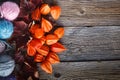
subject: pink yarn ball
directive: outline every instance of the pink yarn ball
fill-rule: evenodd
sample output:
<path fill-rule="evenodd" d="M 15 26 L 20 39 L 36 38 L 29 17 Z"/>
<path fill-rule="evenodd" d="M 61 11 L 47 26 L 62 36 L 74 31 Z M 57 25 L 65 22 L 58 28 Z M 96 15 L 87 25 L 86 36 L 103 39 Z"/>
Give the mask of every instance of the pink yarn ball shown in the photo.
<path fill-rule="evenodd" d="M 8 2 L 4 2 L 1 6 L 0 9 L 1 17 L 3 17 L 8 20 L 12 21 L 12 20 L 16 19 L 19 14 L 20 10 L 19 6 L 15 3 L 14 2 L 6 1 Z"/>

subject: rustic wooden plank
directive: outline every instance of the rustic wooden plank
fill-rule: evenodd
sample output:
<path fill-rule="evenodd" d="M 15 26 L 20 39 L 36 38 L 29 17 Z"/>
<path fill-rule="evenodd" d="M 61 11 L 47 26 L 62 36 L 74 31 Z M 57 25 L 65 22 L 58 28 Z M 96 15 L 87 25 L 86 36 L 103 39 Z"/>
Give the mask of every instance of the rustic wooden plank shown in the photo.
<path fill-rule="evenodd" d="M 61 54 L 61 52 L 59 55 L 61 59 L 61 61 L 87 61 L 92 60 L 90 61 L 98 60 L 96 61 L 109 60 L 120 60 L 120 26 L 98 26 L 94 27 L 65 27 L 65 35 L 61 40 L 62 43 L 66 46 L 67 50 Z"/>
<path fill-rule="evenodd" d="M 120 62 L 118 61 L 105 61 L 103 62 L 69 62 L 68 64 L 68 62 L 57 64 L 53 66 L 53 74 L 50 75 L 45 73 L 44 72 L 40 70 L 40 80 L 120 80 Z"/>
<path fill-rule="evenodd" d="M 62 13 L 59 21 L 66 26 L 70 26 L 68 27 L 75 26 L 89 26 L 104 25 L 120 25 L 120 0 L 57 0 L 58 4 L 62 7 Z"/>

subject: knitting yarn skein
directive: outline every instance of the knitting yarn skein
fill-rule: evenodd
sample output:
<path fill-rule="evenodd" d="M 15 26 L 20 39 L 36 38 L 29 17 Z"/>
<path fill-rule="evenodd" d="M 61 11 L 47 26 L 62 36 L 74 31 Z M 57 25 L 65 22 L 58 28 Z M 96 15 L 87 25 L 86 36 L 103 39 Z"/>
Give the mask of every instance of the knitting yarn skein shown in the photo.
<path fill-rule="evenodd" d="M 3 43 L 5 42 L 0 41 L 0 53 L 1 53 L 5 50 L 5 46 L 7 46 Z"/>
<path fill-rule="evenodd" d="M 12 21 L 12 20 L 16 19 L 19 14 L 20 10 L 19 6 L 15 3 L 14 2 L 6 1 L 8 2 L 4 2 L 1 6 L 0 9 L 1 17 L 3 17 L 8 20 Z"/>
<path fill-rule="evenodd" d="M 13 24 L 11 22 L 4 19 L 0 19 L 0 39 L 6 39 L 10 38 L 13 32 Z"/>
<path fill-rule="evenodd" d="M 0 77 L 5 77 L 10 75 L 13 71 L 15 67 L 15 61 L 8 55 L 0 55 Z"/>

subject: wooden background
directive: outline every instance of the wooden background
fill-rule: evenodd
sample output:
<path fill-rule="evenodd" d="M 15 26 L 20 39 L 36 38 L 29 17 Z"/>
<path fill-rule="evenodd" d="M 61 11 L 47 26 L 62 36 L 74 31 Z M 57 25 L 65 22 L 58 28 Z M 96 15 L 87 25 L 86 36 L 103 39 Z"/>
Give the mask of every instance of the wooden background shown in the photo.
<path fill-rule="evenodd" d="M 61 40 L 62 43 L 66 46 L 67 50 L 67 51 L 64 52 L 59 54 L 62 63 L 53 65 L 53 70 L 54 70 L 53 74 L 47 74 L 41 70 L 39 68 L 40 72 L 40 80 L 120 80 L 120 31 L 120 0 L 57 0 L 58 4 L 62 7 L 62 13 L 60 18 L 58 22 L 63 24 L 65 27 L 65 35 Z"/>

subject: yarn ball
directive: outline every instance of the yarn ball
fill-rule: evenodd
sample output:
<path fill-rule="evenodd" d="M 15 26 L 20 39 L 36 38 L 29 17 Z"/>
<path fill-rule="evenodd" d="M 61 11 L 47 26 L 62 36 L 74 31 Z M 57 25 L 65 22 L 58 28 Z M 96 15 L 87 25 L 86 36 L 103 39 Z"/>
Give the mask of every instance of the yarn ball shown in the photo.
<path fill-rule="evenodd" d="M 6 2 L 4 2 L 1 6 L 0 13 L 1 11 L 1 16 L 8 20 L 12 21 L 12 20 L 16 19 L 20 12 L 20 8 L 19 7 L 16 3 L 8 1 Z"/>
<path fill-rule="evenodd" d="M 4 42 L 0 41 L 0 53 L 1 53 L 5 50 L 6 44 L 5 46 Z"/>
<path fill-rule="evenodd" d="M 6 39 L 10 38 L 13 32 L 13 24 L 11 22 L 4 19 L 0 19 L 0 39 Z"/>
<path fill-rule="evenodd" d="M 13 71 L 15 67 L 15 61 L 8 55 L 0 55 L 0 76 L 3 77 L 9 76 Z"/>

